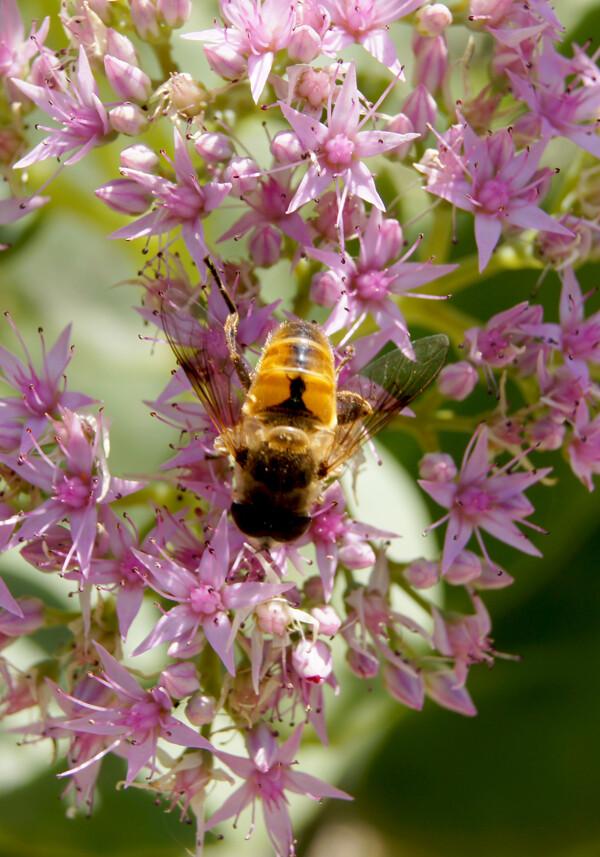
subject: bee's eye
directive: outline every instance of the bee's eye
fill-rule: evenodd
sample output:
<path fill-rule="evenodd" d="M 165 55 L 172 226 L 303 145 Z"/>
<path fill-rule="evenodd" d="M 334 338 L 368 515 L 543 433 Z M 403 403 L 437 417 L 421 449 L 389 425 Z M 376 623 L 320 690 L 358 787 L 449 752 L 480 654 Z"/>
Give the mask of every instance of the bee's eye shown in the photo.
<path fill-rule="evenodd" d="M 295 514 L 274 504 L 261 502 L 259 503 L 233 503 L 231 507 L 232 518 L 239 530 L 245 534 L 257 538 L 269 538 L 279 542 L 288 542 L 296 540 L 308 530 L 312 520 L 310 516 L 304 516 Z"/>

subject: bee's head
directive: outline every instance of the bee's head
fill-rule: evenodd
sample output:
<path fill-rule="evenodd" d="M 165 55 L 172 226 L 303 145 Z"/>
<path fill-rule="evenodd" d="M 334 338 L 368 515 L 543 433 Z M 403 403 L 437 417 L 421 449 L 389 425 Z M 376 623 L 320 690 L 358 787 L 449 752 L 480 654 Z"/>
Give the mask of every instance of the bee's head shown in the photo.
<path fill-rule="evenodd" d="M 312 520 L 310 516 L 300 515 L 275 503 L 268 503 L 262 498 L 261 502 L 243 503 L 234 502 L 231 507 L 233 521 L 241 532 L 251 537 L 279 542 L 293 542 L 308 530 Z"/>

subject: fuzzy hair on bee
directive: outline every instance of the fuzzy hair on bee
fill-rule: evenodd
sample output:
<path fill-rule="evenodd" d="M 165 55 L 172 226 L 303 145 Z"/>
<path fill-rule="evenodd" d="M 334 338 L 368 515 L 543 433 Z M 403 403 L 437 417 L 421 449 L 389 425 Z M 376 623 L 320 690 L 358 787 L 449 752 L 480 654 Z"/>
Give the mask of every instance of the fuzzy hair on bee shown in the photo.
<path fill-rule="evenodd" d="M 334 350 L 328 337 L 318 324 L 301 320 L 282 321 L 269 335 L 253 369 L 246 359 L 238 342 L 239 313 L 215 266 L 207 258 L 206 263 L 229 313 L 223 325 L 216 323 L 202 303 L 190 300 L 175 289 L 165 292 L 161 314 L 163 330 L 178 361 L 218 433 L 215 449 L 233 459 L 234 469 L 231 515 L 240 531 L 266 547 L 275 542 L 292 542 L 304 534 L 312 523 L 311 513 L 328 482 L 338 477 L 351 457 L 409 404 L 435 379 L 445 362 L 449 347 L 449 338 L 439 333 L 413 342 L 414 361 L 397 348 L 370 362 L 342 386 L 339 382 L 340 371 L 349 354 L 336 367 Z"/>

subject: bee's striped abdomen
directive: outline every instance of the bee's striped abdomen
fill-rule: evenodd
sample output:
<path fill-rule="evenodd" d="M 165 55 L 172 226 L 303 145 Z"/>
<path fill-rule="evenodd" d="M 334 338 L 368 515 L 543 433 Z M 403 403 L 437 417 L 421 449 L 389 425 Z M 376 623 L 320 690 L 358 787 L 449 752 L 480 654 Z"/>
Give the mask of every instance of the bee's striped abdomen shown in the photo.
<path fill-rule="evenodd" d="M 248 393 L 244 408 L 248 416 L 285 416 L 301 420 L 310 420 L 323 427 L 333 427 L 336 423 L 336 376 L 332 349 L 327 338 L 317 326 L 306 322 L 283 322 L 267 342 L 256 368 L 255 377 Z"/>

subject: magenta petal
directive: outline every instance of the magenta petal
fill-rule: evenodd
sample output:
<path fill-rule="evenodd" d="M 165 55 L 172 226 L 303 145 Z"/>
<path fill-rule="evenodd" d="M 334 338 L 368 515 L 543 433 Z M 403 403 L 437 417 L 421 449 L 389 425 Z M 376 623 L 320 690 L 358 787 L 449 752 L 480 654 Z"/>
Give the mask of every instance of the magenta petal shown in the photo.
<path fill-rule="evenodd" d="M 17 601 L 13 597 L 4 581 L 0 577 L 0 606 L 8 611 L 21 618 L 25 618 L 23 612 Z"/>
<path fill-rule="evenodd" d="M 270 599 L 278 596 L 294 587 L 295 583 L 283 584 L 268 584 L 261 582 L 240 582 L 242 583 L 231 584 L 225 587 L 222 591 L 221 595 L 224 606 L 228 609 L 237 609 L 242 607 L 253 606 L 264 602 Z"/>
<path fill-rule="evenodd" d="M 501 235 L 501 222 L 497 217 L 488 215 L 481 213 L 476 213 L 474 218 L 475 222 L 475 236 L 479 254 L 479 273 L 483 271 L 489 262 L 492 253 Z"/>
<path fill-rule="evenodd" d="M 203 623 L 203 629 L 207 639 L 211 646 L 221 659 L 230 674 L 235 676 L 235 667 L 233 646 L 227 648 L 227 644 L 229 640 L 231 631 L 231 624 L 226 614 L 221 612 L 205 619 Z"/>

